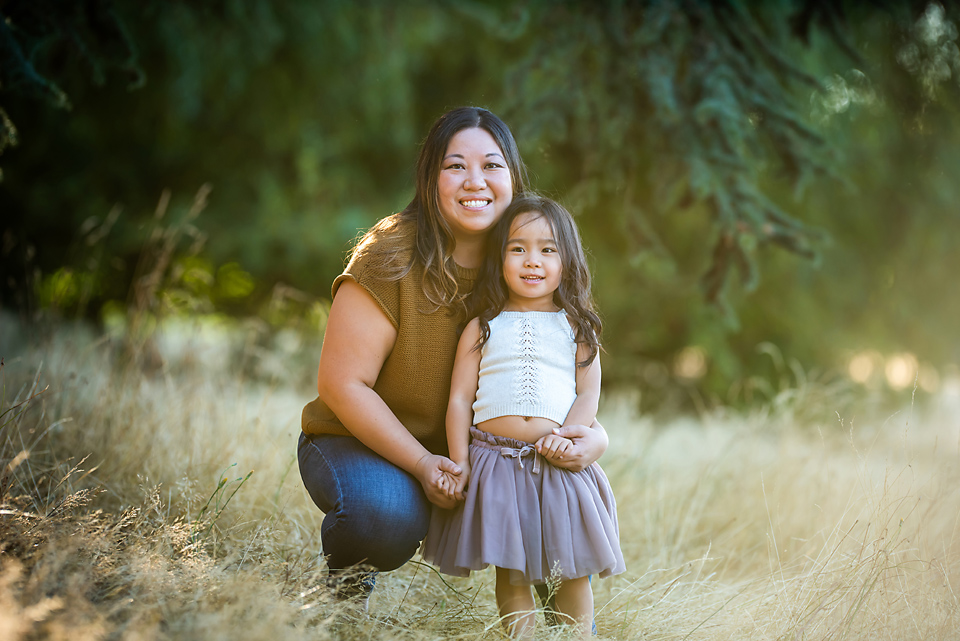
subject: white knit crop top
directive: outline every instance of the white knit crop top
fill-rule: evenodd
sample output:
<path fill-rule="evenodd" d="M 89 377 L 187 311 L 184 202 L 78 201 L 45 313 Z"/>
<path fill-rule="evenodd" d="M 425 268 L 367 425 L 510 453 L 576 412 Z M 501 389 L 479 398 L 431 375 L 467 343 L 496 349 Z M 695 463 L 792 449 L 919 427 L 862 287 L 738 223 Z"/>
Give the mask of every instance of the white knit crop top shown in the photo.
<path fill-rule="evenodd" d="M 498 417 L 511 415 L 546 418 L 562 425 L 576 397 L 576 345 L 574 335 L 565 311 L 555 312 L 529 312 L 503 311 L 489 322 L 490 336 L 481 349 L 481 357 L 477 398 L 473 405 L 475 424 Z"/>

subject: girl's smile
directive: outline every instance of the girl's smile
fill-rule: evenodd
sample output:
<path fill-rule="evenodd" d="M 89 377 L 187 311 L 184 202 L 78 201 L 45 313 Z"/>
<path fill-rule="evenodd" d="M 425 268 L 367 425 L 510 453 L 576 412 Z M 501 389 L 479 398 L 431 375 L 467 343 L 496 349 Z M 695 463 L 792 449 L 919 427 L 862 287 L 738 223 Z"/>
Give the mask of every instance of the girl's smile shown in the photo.
<path fill-rule="evenodd" d="M 517 216 L 512 222 L 504 254 L 503 276 L 509 293 L 509 300 L 505 309 L 516 311 L 557 311 L 553 296 L 560 284 L 562 273 L 562 261 L 552 228 L 547 218 L 538 212 L 527 212 Z"/>

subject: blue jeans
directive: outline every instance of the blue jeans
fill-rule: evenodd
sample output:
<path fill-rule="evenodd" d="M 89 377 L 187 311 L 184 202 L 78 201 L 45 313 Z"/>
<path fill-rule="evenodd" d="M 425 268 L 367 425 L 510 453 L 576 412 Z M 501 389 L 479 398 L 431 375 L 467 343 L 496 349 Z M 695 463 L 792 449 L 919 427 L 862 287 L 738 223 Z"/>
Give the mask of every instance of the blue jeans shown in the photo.
<path fill-rule="evenodd" d="M 325 514 L 321 528 L 321 539 L 323 551 L 330 569 L 343 569 L 364 562 L 382 571 L 397 569 L 413 557 L 426 533 L 430 518 L 430 504 L 417 480 L 413 476 L 384 459 L 351 436 L 301 434 L 298 446 L 298 461 L 302 480 L 312 499 Z"/>

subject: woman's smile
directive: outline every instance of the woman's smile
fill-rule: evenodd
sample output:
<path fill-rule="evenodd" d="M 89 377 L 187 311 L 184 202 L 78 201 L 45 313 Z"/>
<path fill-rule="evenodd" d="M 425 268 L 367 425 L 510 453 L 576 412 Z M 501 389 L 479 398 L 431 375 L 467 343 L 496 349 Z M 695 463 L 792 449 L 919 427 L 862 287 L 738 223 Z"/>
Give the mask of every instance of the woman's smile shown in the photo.
<path fill-rule="evenodd" d="M 462 241 L 489 232 L 513 198 L 512 178 L 502 151 L 490 133 L 480 128 L 468 128 L 460 131 L 452 137 L 443 158 L 437 184 L 439 211 L 450 228 L 455 239 Z"/>
<path fill-rule="evenodd" d="M 479 209 L 484 207 L 493 201 L 489 199 L 472 199 L 470 200 L 462 200 L 461 203 L 463 206 L 469 209 Z"/>

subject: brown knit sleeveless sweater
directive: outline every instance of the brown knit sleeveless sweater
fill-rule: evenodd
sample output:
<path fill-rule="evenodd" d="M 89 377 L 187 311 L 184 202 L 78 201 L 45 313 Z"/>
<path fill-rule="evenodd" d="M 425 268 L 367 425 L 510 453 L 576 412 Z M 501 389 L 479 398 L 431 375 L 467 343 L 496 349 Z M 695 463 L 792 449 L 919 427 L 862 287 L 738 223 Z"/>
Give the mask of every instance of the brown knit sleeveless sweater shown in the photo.
<path fill-rule="evenodd" d="M 423 292 L 423 267 L 417 264 L 400 280 L 391 281 L 378 278 L 377 259 L 367 254 L 351 260 L 342 274 L 336 278 L 332 286 L 333 297 L 341 283 L 348 279 L 355 281 L 371 295 L 398 332 L 393 349 L 383 364 L 374 389 L 409 432 L 431 452 L 446 455 L 445 417 L 461 318 L 444 307 L 429 314 L 423 311 L 434 308 Z M 302 431 L 308 435 L 325 434 L 349 435 L 349 431 L 319 397 L 305 406 L 301 419 Z M 461 292 L 472 291 L 479 270 L 458 268 L 457 281 Z"/>

